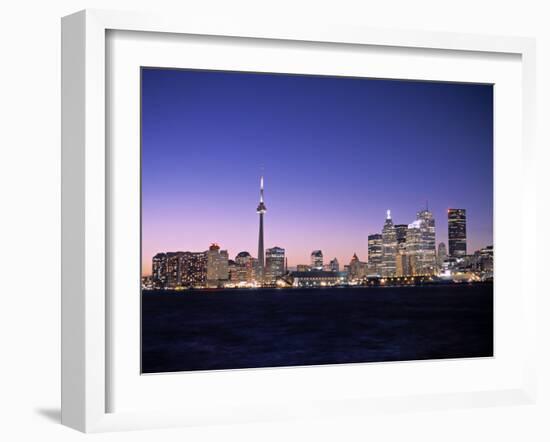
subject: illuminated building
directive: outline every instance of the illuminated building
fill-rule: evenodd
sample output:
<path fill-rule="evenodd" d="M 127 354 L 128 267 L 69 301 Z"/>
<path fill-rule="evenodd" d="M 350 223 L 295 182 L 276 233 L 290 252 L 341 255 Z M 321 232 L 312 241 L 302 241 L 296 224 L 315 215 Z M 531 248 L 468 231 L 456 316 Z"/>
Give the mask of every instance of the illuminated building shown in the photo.
<path fill-rule="evenodd" d="M 154 288 L 163 288 L 166 283 L 166 271 L 167 257 L 165 253 L 157 253 L 152 260 L 152 284 Z"/>
<path fill-rule="evenodd" d="M 420 225 L 421 235 L 420 259 L 421 273 L 424 274 L 434 274 L 436 270 L 436 247 L 435 224 L 435 220 L 432 213 L 427 209 L 417 212 L 417 219 L 421 221 Z"/>
<path fill-rule="evenodd" d="M 210 287 L 218 287 L 222 281 L 227 281 L 228 277 L 228 254 L 226 250 L 220 251 L 219 244 L 212 244 L 207 252 L 207 285 Z"/>
<path fill-rule="evenodd" d="M 441 242 L 438 246 L 437 253 L 437 266 L 441 269 L 443 266 L 443 264 L 447 258 L 447 251 L 445 243 Z"/>
<path fill-rule="evenodd" d="M 311 269 L 314 270 L 322 270 L 323 268 L 323 255 L 321 250 L 314 250 L 311 254 Z"/>
<path fill-rule="evenodd" d="M 244 251 L 237 254 L 235 261 L 237 268 L 237 279 L 239 284 L 253 284 L 256 282 L 257 260 L 251 257 L 249 252 Z"/>
<path fill-rule="evenodd" d="M 330 271 L 337 272 L 339 272 L 339 263 L 336 257 L 335 258 L 331 260 L 329 265 Z"/>
<path fill-rule="evenodd" d="M 309 265 L 303 264 L 298 264 L 297 267 L 297 271 L 300 272 L 306 272 L 311 270 L 311 267 Z"/>
<path fill-rule="evenodd" d="M 345 279 L 345 275 L 339 272 L 330 272 L 314 270 L 304 272 L 291 272 L 290 276 L 292 280 L 292 285 L 295 287 L 314 287 L 335 286 L 344 283 Z"/>
<path fill-rule="evenodd" d="M 181 273 L 181 284 L 185 287 L 203 287 L 206 285 L 207 267 L 207 252 L 183 252 L 180 259 Z"/>
<path fill-rule="evenodd" d="M 239 267 L 234 260 L 228 260 L 228 268 L 229 280 L 233 285 L 237 285 L 239 281 L 239 276 L 238 271 Z"/>
<path fill-rule="evenodd" d="M 449 256 L 455 258 L 465 257 L 467 251 L 466 222 L 466 209 L 448 209 L 448 234 Z"/>
<path fill-rule="evenodd" d="M 182 285 L 181 275 L 181 252 L 168 252 L 166 254 L 167 258 L 166 262 L 165 285 L 166 288 L 174 288 L 178 287 Z"/>
<path fill-rule="evenodd" d="M 359 281 L 363 279 L 367 276 L 367 263 L 361 262 L 355 253 L 354 254 L 349 265 L 348 279 L 351 281 Z"/>
<path fill-rule="evenodd" d="M 406 241 L 406 237 L 408 228 L 408 224 L 396 224 L 394 225 L 396 236 L 396 242 L 399 246 L 399 244 L 404 244 Z"/>
<path fill-rule="evenodd" d="M 264 203 L 264 183 L 263 176 L 261 176 L 260 181 L 260 200 L 259 204 L 257 208 L 257 212 L 259 215 L 259 232 L 258 247 L 257 270 L 257 280 L 261 286 L 262 282 L 263 284 L 265 261 L 264 260 L 264 232 L 263 223 L 264 215 L 267 209 Z"/>
<path fill-rule="evenodd" d="M 422 269 L 421 267 L 422 263 L 420 258 L 422 245 L 422 233 L 421 228 L 422 220 L 418 219 L 408 225 L 406 244 L 406 254 L 408 258 L 408 274 L 413 276 L 422 274 Z"/>
<path fill-rule="evenodd" d="M 368 236 L 368 258 L 369 274 L 380 274 L 381 270 L 382 258 L 382 234 L 372 234 Z"/>
<path fill-rule="evenodd" d="M 272 285 L 276 282 L 278 277 L 282 276 L 285 272 L 285 249 L 278 247 L 274 247 L 266 250 L 265 278 L 265 283 Z"/>
<path fill-rule="evenodd" d="M 394 276 L 396 272 L 396 264 L 397 244 L 395 228 L 391 216 L 391 211 L 387 209 L 387 214 L 382 233 L 382 252 L 381 275 L 384 276 Z"/>
<path fill-rule="evenodd" d="M 408 256 L 406 252 L 406 240 L 408 228 L 408 225 L 404 224 L 395 224 L 396 240 L 397 245 L 396 258 L 396 276 L 405 276 L 409 274 Z"/>

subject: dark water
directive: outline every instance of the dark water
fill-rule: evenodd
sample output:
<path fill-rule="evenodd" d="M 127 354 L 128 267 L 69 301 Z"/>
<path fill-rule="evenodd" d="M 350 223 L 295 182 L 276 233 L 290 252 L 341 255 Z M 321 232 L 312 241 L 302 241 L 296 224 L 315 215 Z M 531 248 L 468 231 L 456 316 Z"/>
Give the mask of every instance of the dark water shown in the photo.
<path fill-rule="evenodd" d="M 439 286 L 358 288 L 232 290 L 207 292 L 143 292 L 142 307 L 142 369 L 143 373 L 200 370 L 369 362 L 493 356 L 493 288 L 492 284 Z"/>

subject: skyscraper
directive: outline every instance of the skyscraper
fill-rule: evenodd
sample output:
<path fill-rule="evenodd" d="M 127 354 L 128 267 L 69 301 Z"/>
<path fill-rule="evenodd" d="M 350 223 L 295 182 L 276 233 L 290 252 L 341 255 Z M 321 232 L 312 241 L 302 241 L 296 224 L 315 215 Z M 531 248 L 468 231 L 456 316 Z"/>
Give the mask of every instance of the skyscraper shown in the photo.
<path fill-rule="evenodd" d="M 408 275 L 418 275 L 423 273 L 421 256 L 422 250 L 422 220 L 418 219 L 408 225 L 406 244 L 406 252 L 408 259 Z"/>
<path fill-rule="evenodd" d="M 406 241 L 406 237 L 408 228 L 408 224 L 395 224 L 396 240 L 397 244 L 404 244 Z"/>
<path fill-rule="evenodd" d="M 441 242 L 438 246 L 437 253 L 437 264 L 439 268 L 442 268 L 444 262 L 447 257 L 447 251 L 445 243 Z"/>
<path fill-rule="evenodd" d="M 226 250 L 221 250 L 218 244 L 213 243 L 207 252 L 207 284 L 211 287 L 216 287 L 220 285 L 220 281 L 226 281 L 228 278 L 228 254 Z"/>
<path fill-rule="evenodd" d="M 463 257 L 467 254 L 466 223 L 466 209 L 448 209 L 448 233 L 449 255 L 450 257 L 457 258 Z"/>
<path fill-rule="evenodd" d="M 311 254 L 311 266 L 312 270 L 323 270 L 323 255 L 321 250 L 314 250 Z"/>
<path fill-rule="evenodd" d="M 436 245 L 435 224 L 435 220 L 432 213 L 427 209 L 422 210 L 417 213 L 417 219 L 421 221 L 420 227 L 421 233 L 421 254 L 420 256 L 422 272 L 424 274 L 431 274 L 435 273 L 436 265 Z"/>
<path fill-rule="evenodd" d="M 267 284 L 275 284 L 278 277 L 282 276 L 285 272 L 285 249 L 275 246 L 277 247 L 270 248 L 266 250 L 265 277 L 264 279 Z"/>
<path fill-rule="evenodd" d="M 395 276 L 396 270 L 396 264 L 397 242 L 395 228 L 391 216 L 391 211 L 387 210 L 386 220 L 385 221 L 382 232 L 382 257 L 381 272 L 382 276 Z"/>
<path fill-rule="evenodd" d="M 370 274 L 378 274 L 381 272 L 382 256 L 382 234 L 372 234 L 368 236 L 368 265 Z"/>
<path fill-rule="evenodd" d="M 335 258 L 331 260 L 329 265 L 330 267 L 330 271 L 335 272 L 339 272 L 340 270 L 339 263 L 336 257 Z"/>
<path fill-rule="evenodd" d="M 257 212 L 259 215 L 259 234 L 258 247 L 257 270 L 257 280 L 260 285 L 263 283 L 265 263 L 264 258 L 264 239 L 263 220 L 264 214 L 267 210 L 264 202 L 264 185 L 263 176 L 261 176 L 260 181 L 260 200 L 259 204 L 257 208 Z"/>

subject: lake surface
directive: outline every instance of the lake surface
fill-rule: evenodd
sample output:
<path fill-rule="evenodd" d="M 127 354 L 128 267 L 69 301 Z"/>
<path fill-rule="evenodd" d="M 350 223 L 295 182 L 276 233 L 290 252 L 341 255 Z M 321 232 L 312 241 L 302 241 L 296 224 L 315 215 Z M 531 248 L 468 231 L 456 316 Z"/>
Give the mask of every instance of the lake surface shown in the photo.
<path fill-rule="evenodd" d="M 211 291 L 144 291 L 142 295 L 142 373 L 202 370 L 350 363 L 493 356 L 493 284 L 475 284 L 470 285 L 441 285 L 414 287 L 325 288 L 321 289 L 238 289 Z"/>

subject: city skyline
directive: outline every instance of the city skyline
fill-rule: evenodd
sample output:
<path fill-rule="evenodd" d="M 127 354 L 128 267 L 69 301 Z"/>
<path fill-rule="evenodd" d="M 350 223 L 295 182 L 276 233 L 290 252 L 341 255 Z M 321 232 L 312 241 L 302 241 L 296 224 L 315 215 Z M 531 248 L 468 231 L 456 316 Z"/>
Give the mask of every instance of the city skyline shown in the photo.
<path fill-rule="evenodd" d="M 341 78 L 153 69 L 144 69 L 143 74 L 142 167 L 142 226 L 143 230 L 142 273 L 151 274 L 151 257 L 162 250 L 205 251 L 211 243 L 219 243 L 233 258 L 238 252 L 258 250 L 258 213 L 253 209 L 258 200 L 257 182 L 261 164 L 264 168 L 266 182 L 265 249 L 277 246 L 285 249 L 289 267 L 308 263 L 311 250 L 321 249 L 327 263 L 335 257 L 341 265 L 348 264 L 355 252 L 361 261 L 367 261 L 368 236 L 382 231 L 386 210 L 391 209 L 394 224 L 410 224 L 427 203 L 435 219 L 436 243 L 447 242 L 447 208 L 456 207 L 465 208 L 468 214 L 468 253 L 492 244 L 492 86 Z M 322 99 L 328 109 L 314 109 Z M 392 111 L 407 115 L 394 119 Z"/>

